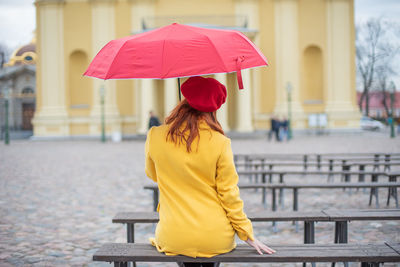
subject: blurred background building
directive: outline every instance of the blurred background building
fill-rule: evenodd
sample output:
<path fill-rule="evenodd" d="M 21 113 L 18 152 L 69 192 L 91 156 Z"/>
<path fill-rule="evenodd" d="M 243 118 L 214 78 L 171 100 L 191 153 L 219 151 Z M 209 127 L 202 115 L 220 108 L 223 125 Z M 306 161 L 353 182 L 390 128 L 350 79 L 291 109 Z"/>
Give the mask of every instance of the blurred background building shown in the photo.
<path fill-rule="evenodd" d="M 32 120 L 35 110 L 36 74 L 36 62 L 37 58 L 36 49 L 36 41 L 34 38 L 31 42 L 16 49 L 12 54 L 8 62 L 5 62 L 0 69 L 0 106 L 5 107 L 5 101 L 9 100 L 9 119 L 8 123 L 10 132 L 11 130 L 14 136 L 23 137 L 31 135 L 33 129 Z M 5 108 L 0 108 L 0 136 L 4 135 L 5 119 Z"/>
<path fill-rule="evenodd" d="M 293 129 L 307 129 L 310 116 L 323 114 L 327 129 L 359 129 L 360 113 L 357 106 L 355 86 L 355 47 L 354 0 L 309 0 L 305 1 L 285 0 L 71 0 L 36 0 L 37 18 L 37 103 L 33 123 L 35 137 L 100 136 L 101 130 L 100 86 L 105 85 L 106 134 L 119 133 L 125 136 L 146 132 L 151 109 L 163 120 L 178 102 L 176 79 L 158 80 L 129 80 L 103 81 L 81 76 L 93 57 L 108 41 L 162 26 L 175 22 L 214 28 L 236 29 L 247 35 L 261 50 L 269 60 L 271 66 L 242 71 L 245 90 L 237 90 L 236 74 L 218 74 L 214 76 L 228 87 L 228 101 L 217 115 L 225 131 L 249 132 L 268 129 L 271 115 L 287 116 L 290 104 Z"/>
<path fill-rule="evenodd" d="M 392 105 L 391 92 L 373 91 L 369 93 L 369 106 L 370 112 L 369 116 L 376 119 L 385 120 L 389 117 L 392 111 Z M 400 118 L 400 92 L 394 92 L 393 115 L 394 118 Z M 357 92 L 357 98 L 359 103 L 361 96 L 361 92 Z M 365 110 L 366 103 L 364 101 L 362 104 L 363 110 Z"/>

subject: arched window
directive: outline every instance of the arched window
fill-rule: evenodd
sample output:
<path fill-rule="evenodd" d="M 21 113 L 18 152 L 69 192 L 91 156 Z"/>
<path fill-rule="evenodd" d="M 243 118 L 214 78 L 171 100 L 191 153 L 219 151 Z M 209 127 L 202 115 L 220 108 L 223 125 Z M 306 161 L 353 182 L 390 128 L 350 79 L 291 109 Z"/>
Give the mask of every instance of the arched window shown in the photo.
<path fill-rule="evenodd" d="M 28 87 L 27 87 L 22 90 L 22 94 L 25 95 L 34 94 L 34 92 L 32 88 Z"/>
<path fill-rule="evenodd" d="M 323 104 L 323 91 L 324 93 L 323 74 L 324 73 L 323 66 L 322 53 L 320 48 L 316 46 L 309 46 L 304 50 L 303 57 L 303 78 L 302 76 L 303 83 L 302 96 L 304 104 Z"/>
<path fill-rule="evenodd" d="M 86 115 L 89 111 L 90 106 L 91 102 L 92 90 L 90 80 L 82 75 L 88 65 L 88 58 L 85 52 L 81 51 L 76 51 L 71 53 L 69 59 L 69 70 L 68 89 L 69 107 L 72 115 Z"/>

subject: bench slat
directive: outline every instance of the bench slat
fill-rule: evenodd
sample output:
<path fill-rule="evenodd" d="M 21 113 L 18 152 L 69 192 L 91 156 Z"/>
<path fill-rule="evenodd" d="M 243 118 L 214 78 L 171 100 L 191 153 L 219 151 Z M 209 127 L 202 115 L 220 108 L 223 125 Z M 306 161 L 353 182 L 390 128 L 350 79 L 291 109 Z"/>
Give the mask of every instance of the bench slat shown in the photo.
<path fill-rule="evenodd" d="M 149 244 L 129 243 L 109 243 L 103 245 L 93 256 L 93 261 L 120 262 L 142 261 L 149 262 L 353 262 L 400 262 L 400 255 L 391 247 L 385 244 L 335 244 L 317 245 L 313 244 L 291 245 L 271 245 L 277 252 L 271 255 L 258 255 L 254 249 L 246 245 L 240 245 L 231 252 L 210 258 L 192 258 L 184 256 L 167 256 L 157 251 L 154 247 Z M 394 247 L 400 244 L 393 244 Z"/>
<path fill-rule="evenodd" d="M 400 209 L 364 210 L 330 210 L 323 210 L 320 212 L 272 212 L 268 211 L 252 212 L 248 212 L 247 215 L 250 220 L 254 222 L 263 221 L 261 222 L 276 221 L 350 221 L 355 220 L 359 221 L 364 220 L 400 220 Z M 116 214 L 112 221 L 114 223 L 155 223 L 159 221 L 159 216 L 157 212 L 121 212 Z"/>
<path fill-rule="evenodd" d="M 400 183 L 396 182 L 392 182 L 380 183 L 376 182 L 368 183 L 360 182 L 362 183 L 349 183 L 343 182 L 345 183 L 321 183 L 299 184 L 275 183 L 276 184 L 266 183 L 252 183 L 254 184 L 246 183 L 238 183 L 239 188 L 243 189 L 266 188 L 274 188 L 278 189 L 283 188 L 341 188 L 366 188 L 389 187 L 400 187 Z M 143 188 L 145 189 L 158 190 L 157 184 L 150 185 L 145 185 Z"/>
<path fill-rule="evenodd" d="M 396 243 L 386 242 L 384 243 L 390 247 L 400 255 L 400 243 Z"/>
<path fill-rule="evenodd" d="M 389 209 L 387 210 L 323 210 L 323 214 L 324 213 L 329 216 L 331 221 L 352 220 L 358 220 L 356 221 L 365 220 L 400 220 L 400 209 L 394 210 L 396 209 Z"/>
<path fill-rule="evenodd" d="M 254 222 L 259 221 L 317 221 L 329 221 L 329 216 L 321 212 L 278 212 L 262 211 L 260 212 L 248 212 L 247 215 L 250 220 Z M 159 217 L 157 212 L 121 212 L 116 214 L 112 221 L 114 223 L 151 223 L 158 222 Z M 400 209 L 398 215 L 400 220 Z"/>
<path fill-rule="evenodd" d="M 147 223 L 158 222 L 159 218 L 159 216 L 157 212 L 118 212 L 112 220 L 113 223 Z"/>
<path fill-rule="evenodd" d="M 238 184 L 239 188 L 243 189 L 262 188 L 278 188 L 276 189 L 283 188 L 325 188 L 356 188 L 391 187 L 400 187 L 400 183 L 396 182 L 378 183 L 379 182 L 367 183 L 348 183 L 344 182 L 344 183 L 321 183 L 299 184 L 288 184 L 284 183 L 270 184 L 257 183 L 251 184 Z"/>
<path fill-rule="evenodd" d="M 339 170 L 329 171 L 294 171 L 296 170 L 290 171 L 268 170 L 239 170 L 237 171 L 238 175 L 262 174 L 268 175 L 271 174 L 297 175 L 339 175 L 343 174 L 354 175 L 358 175 L 362 174 L 367 175 L 376 175 L 387 176 L 392 174 L 390 173 L 385 172 L 369 171 L 343 171 Z"/>

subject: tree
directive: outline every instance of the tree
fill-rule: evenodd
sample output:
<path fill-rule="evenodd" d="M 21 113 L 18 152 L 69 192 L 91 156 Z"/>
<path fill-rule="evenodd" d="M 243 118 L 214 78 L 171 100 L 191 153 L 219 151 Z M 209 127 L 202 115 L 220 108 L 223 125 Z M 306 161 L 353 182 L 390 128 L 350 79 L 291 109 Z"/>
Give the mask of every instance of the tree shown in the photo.
<path fill-rule="evenodd" d="M 374 88 L 378 91 L 381 91 L 382 99 L 382 103 L 386 112 L 387 116 L 389 116 L 390 112 L 388 102 L 390 98 L 390 92 L 387 91 L 391 89 L 389 86 L 390 81 L 389 77 L 396 74 L 396 73 L 391 65 L 381 65 L 376 68 L 377 83 L 376 81 Z"/>
<path fill-rule="evenodd" d="M 8 62 L 10 55 L 11 51 L 9 47 L 6 45 L 2 43 L 0 43 L 0 69 L 4 67 L 2 66 L 7 62 Z"/>
<path fill-rule="evenodd" d="M 396 54 L 398 53 L 399 49 L 394 46 L 388 37 L 388 29 L 393 31 L 393 28 L 389 28 L 390 24 L 379 19 L 370 19 L 364 24 L 357 26 L 356 31 L 356 59 L 357 71 L 362 87 L 362 93 L 358 104 L 361 112 L 364 99 L 365 101 L 365 115 L 369 116 L 369 93 L 370 91 L 379 87 L 383 90 L 384 99 L 386 95 L 387 84 L 391 76 L 395 73 L 392 66 Z"/>

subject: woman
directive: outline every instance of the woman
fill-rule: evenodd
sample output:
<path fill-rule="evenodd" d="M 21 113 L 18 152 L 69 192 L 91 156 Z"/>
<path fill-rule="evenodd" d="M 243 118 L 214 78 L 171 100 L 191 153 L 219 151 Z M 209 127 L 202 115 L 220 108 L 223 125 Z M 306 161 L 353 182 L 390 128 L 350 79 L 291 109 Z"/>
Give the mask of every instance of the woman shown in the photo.
<path fill-rule="evenodd" d="M 254 238 L 252 224 L 243 211 L 243 203 L 240 198 L 237 184 L 238 178 L 233 161 L 230 139 L 226 137 L 216 118 L 216 110 L 226 101 L 226 87 L 213 78 L 192 77 L 182 84 L 181 90 L 186 100 L 181 101 L 166 119 L 164 125 L 151 128 L 148 133 L 145 147 L 146 161 L 146 175 L 159 184 L 160 199 L 158 209 L 160 219 L 156 229 L 156 237 L 150 241 L 161 252 L 171 255 L 179 254 L 194 257 L 209 257 L 228 252 L 235 248 L 235 233 L 261 254 L 265 252 L 269 254 L 275 252 Z M 213 266 L 205 264 L 198 264 L 186 263 L 186 266 Z"/>

